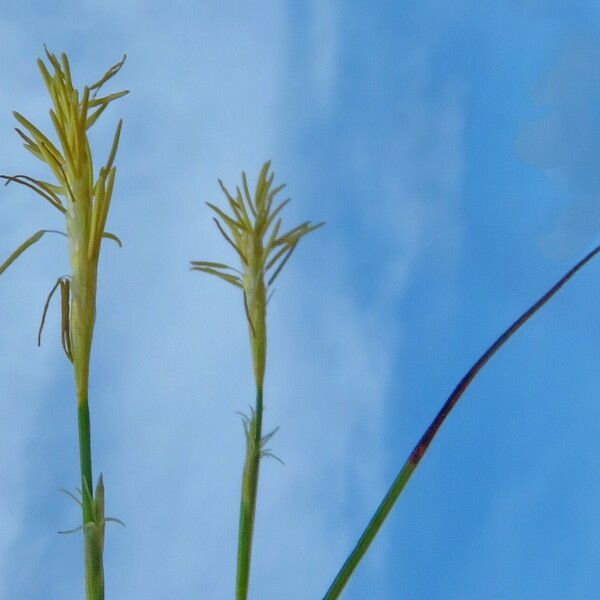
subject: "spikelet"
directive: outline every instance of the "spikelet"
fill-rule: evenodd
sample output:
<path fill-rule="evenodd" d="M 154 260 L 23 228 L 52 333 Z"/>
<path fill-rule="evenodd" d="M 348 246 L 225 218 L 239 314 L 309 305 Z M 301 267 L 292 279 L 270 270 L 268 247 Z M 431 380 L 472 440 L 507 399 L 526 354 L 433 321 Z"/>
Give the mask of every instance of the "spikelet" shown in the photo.
<path fill-rule="evenodd" d="M 62 320 L 61 339 L 66 354 L 71 361 L 69 321 L 69 299 L 71 280 L 76 285 L 84 279 L 93 287 L 102 238 L 111 239 L 121 246 L 118 236 L 104 230 L 111 201 L 116 173 L 115 160 L 123 121 L 117 125 L 107 160 L 96 177 L 87 132 L 111 102 L 127 94 L 127 90 L 97 97 L 102 87 L 119 72 L 125 61 L 125 57 L 113 66 L 95 83 L 84 87 L 82 93 L 74 87 L 68 58 L 64 53 L 58 58 L 45 47 L 46 61 L 38 59 L 37 63 L 51 100 L 50 116 L 58 142 L 56 144 L 27 118 L 18 112 L 12 113 L 20 126 L 15 128 L 25 148 L 48 167 L 56 181 L 52 183 L 25 175 L 1 175 L 6 184 L 17 183 L 31 190 L 65 216 L 67 233 L 51 230 L 40 230 L 27 239 L 0 266 L 0 275 L 25 251 L 40 240 L 47 233 L 60 233 L 68 238 L 73 277 L 60 277 L 49 296 L 60 286 L 62 300 L 61 307 Z M 48 304 L 46 303 L 42 320 L 43 325 Z"/>
<path fill-rule="evenodd" d="M 260 172 L 254 194 L 250 192 L 246 175 L 242 172 L 242 190 L 238 185 L 235 195 L 231 194 L 220 179 L 219 184 L 228 201 L 230 212 L 226 212 L 214 204 L 206 202 L 216 215 L 213 219 L 219 231 L 240 258 L 241 270 L 220 262 L 191 261 L 191 269 L 215 276 L 242 290 L 245 311 L 251 335 L 256 380 L 261 386 L 264 376 L 266 349 L 266 316 L 267 294 L 271 288 L 302 238 L 323 225 L 323 223 L 313 224 L 307 221 L 281 234 L 282 219 L 281 213 L 290 200 L 286 199 L 277 204 L 276 197 L 285 188 L 285 184 L 273 187 L 274 173 L 269 174 L 270 164 L 269 160 L 263 166 Z"/>

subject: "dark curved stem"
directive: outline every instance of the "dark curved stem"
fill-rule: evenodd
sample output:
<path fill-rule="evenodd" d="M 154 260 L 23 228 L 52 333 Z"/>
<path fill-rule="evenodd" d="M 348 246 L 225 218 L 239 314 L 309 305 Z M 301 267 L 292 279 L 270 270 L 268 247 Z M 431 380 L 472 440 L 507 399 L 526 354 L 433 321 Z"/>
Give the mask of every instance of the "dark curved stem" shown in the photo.
<path fill-rule="evenodd" d="M 565 275 L 504 331 L 474 364 L 456 386 L 430 425 L 417 443 L 396 477 L 354 548 L 338 573 L 324 597 L 324 600 L 333 600 L 339 597 L 349 579 L 366 552 L 411 476 L 416 469 L 438 431 L 467 388 L 481 370 L 498 350 L 584 266 L 600 252 L 600 246 L 597 246 L 571 269 Z"/>

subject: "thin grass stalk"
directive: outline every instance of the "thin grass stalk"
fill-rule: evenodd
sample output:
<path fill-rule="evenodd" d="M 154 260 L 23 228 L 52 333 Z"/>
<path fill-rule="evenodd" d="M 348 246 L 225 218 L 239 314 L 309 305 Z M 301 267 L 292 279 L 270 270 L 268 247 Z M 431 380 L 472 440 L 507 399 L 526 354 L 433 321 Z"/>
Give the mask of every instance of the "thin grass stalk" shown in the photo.
<path fill-rule="evenodd" d="M 261 457 L 275 457 L 265 446 L 277 430 L 263 436 L 263 395 L 267 348 L 267 315 L 268 293 L 299 242 L 303 237 L 320 227 L 322 223 L 315 225 L 306 222 L 280 235 L 281 219 L 275 220 L 290 199 L 285 200 L 274 208 L 273 203 L 276 196 L 285 186 L 272 187 L 274 173 L 269 174 L 270 162 L 263 164 L 253 197 L 250 191 L 245 173 L 241 173 L 243 193 L 239 186 L 234 197 L 219 180 L 220 186 L 226 197 L 232 212 L 228 214 L 214 204 L 206 203 L 216 214 L 214 221 L 220 233 L 235 252 L 241 261 L 241 271 L 223 263 L 192 261 L 190 268 L 219 278 L 242 290 L 244 311 L 247 319 L 256 388 L 256 402 L 249 415 L 242 415 L 246 439 L 246 455 L 242 475 L 236 579 L 236 600 L 246 600 L 248 595 Z"/>
<path fill-rule="evenodd" d="M 380 529 L 429 447 L 439 430 L 470 384 L 487 363 L 508 340 L 565 285 L 571 278 L 600 252 L 600 244 L 590 252 L 572 268 L 503 332 L 473 365 L 456 386 L 430 425 L 415 446 L 394 480 L 355 546 L 334 579 L 322 600 L 334 600 L 339 597 L 356 568 L 366 553 Z"/>
<path fill-rule="evenodd" d="M 248 444 L 242 479 L 242 489 L 240 507 L 236 580 L 236 600 L 246 599 L 248 595 L 253 537 L 255 520 L 258 487 L 260 464 L 260 442 L 262 435 L 262 429 L 263 395 L 262 388 L 258 388 L 256 396 L 255 421 L 255 431 L 252 437 L 252 443 Z"/>
<path fill-rule="evenodd" d="M 246 266 L 242 282 L 244 287 L 244 308 L 247 314 L 249 335 L 252 353 L 256 387 L 256 398 L 255 405 L 247 425 L 246 438 L 246 456 L 242 476 L 236 581 L 236 600 L 246 600 L 248 594 L 259 479 L 262 444 L 263 402 L 263 392 L 266 363 L 267 343 L 266 307 L 267 300 L 264 278 L 264 252 L 262 236 L 250 236 L 246 245 L 246 251 L 243 255 Z"/>

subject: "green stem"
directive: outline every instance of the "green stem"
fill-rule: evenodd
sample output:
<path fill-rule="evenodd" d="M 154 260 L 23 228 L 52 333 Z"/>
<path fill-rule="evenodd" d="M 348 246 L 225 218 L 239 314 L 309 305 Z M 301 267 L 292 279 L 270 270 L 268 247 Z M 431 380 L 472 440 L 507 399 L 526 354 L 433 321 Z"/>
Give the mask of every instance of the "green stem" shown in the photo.
<path fill-rule="evenodd" d="M 91 447 L 90 416 L 87 397 L 78 401 L 78 420 L 79 438 L 80 460 L 81 481 L 83 513 L 83 522 L 86 523 L 93 521 L 93 485 L 92 470 Z"/>
<path fill-rule="evenodd" d="M 454 389 L 432 422 L 413 449 L 361 536 L 332 583 L 323 600 L 333 600 L 338 598 L 359 563 L 365 554 L 410 478 L 420 462 L 440 428 L 467 388 L 480 371 L 498 350 L 584 266 L 600 252 L 600 246 L 597 246 L 571 269 L 508 328 L 495 341 L 474 364 Z"/>
<path fill-rule="evenodd" d="M 94 493 L 92 468 L 90 420 L 89 407 L 86 396 L 78 399 L 78 419 L 82 497 L 84 544 L 85 580 L 86 600 L 104 600 L 104 575 L 102 550 L 103 546 L 104 514 L 98 514 Z"/>
<path fill-rule="evenodd" d="M 261 453 L 263 398 L 262 385 L 257 386 L 255 411 L 249 422 L 247 432 L 247 452 L 243 472 L 239 527 L 237 567 L 236 588 L 236 600 L 246 600 L 248 595 L 250 568 L 259 474 L 259 469 Z"/>
<path fill-rule="evenodd" d="M 78 421 L 83 521 L 86 600 L 104 600 L 104 581 L 103 558 L 104 532 L 104 489 L 101 479 L 95 491 L 93 484 L 90 416 L 88 399 L 89 389 L 89 367 L 95 319 L 95 308 L 97 261 L 85 262 L 74 261 L 71 289 L 71 304 L 69 330 L 71 337 L 71 347 L 78 406 Z"/>

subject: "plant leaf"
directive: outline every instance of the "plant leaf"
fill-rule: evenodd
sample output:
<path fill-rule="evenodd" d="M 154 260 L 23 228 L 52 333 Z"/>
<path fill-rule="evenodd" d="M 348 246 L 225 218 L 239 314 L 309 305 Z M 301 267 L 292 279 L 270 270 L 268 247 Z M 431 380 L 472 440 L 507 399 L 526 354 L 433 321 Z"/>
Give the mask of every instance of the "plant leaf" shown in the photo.
<path fill-rule="evenodd" d="M 11 176 L 1 175 L 0 178 L 5 179 L 5 185 L 7 185 L 11 182 L 14 182 L 29 188 L 39 195 L 64 214 L 66 210 L 61 201 L 53 190 L 58 186 L 52 186 L 40 180 L 35 179 L 25 175 L 19 175 Z"/>
<path fill-rule="evenodd" d="M 37 341 L 38 347 L 41 346 L 41 337 L 45 322 L 50 302 L 55 292 L 61 284 L 61 279 L 63 278 L 58 278 L 56 282 L 50 291 L 48 295 L 45 303 L 43 308 L 41 320 L 40 325 L 38 331 Z"/>
<path fill-rule="evenodd" d="M 112 240 L 116 242 L 119 247 L 123 247 L 123 244 L 119 237 L 112 233 L 108 232 L 104 232 L 101 237 L 104 238 Z"/>
<path fill-rule="evenodd" d="M 124 54 L 122 59 L 107 70 L 105 74 L 95 83 L 89 87 L 90 90 L 94 92 L 93 98 L 95 95 L 106 82 L 116 75 L 123 66 L 127 58 L 127 54 Z"/>
<path fill-rule="evenodd" d="M 239 278 L 233 275 L 227 273 L 223 273 L 215 269 L 209 267 L 197 266 L 192 266 L 191 270 L 195 271 L 199 271 L 216 276 L 231 284 L 235 285 L 236 287 L 243 288 L 242 284 Z"/>
<path fill-rule="evenodd" d="M 271 277 L 268 281 L 267 286 L 271 286 L 274 282 L 291 256 L 296 247 L 299 242 L 296 242 L 290 247 L 288 252 L 283 259 Z"/>
<path fill-rule="evenodd" d="M 52 230 L 40 230 L 35 233 L 22 244 L 6 259 L 4 263 L 0 264 L 0 275 L 24 252 L 30 247 L 41 239 L 45 233 L 56 233 L 61 235 L 65 235 L 64 233 Z"/>
<path fill-rule="evenodd" d="M 88 104 L 89 108 L 93 108 L 102 104 L 107 104 L 111 102 L 128 94 L 130 90 L 124 90 L 119 92 L 118 92 L 99 98 L 94 98 L 90 100 Z"/>

